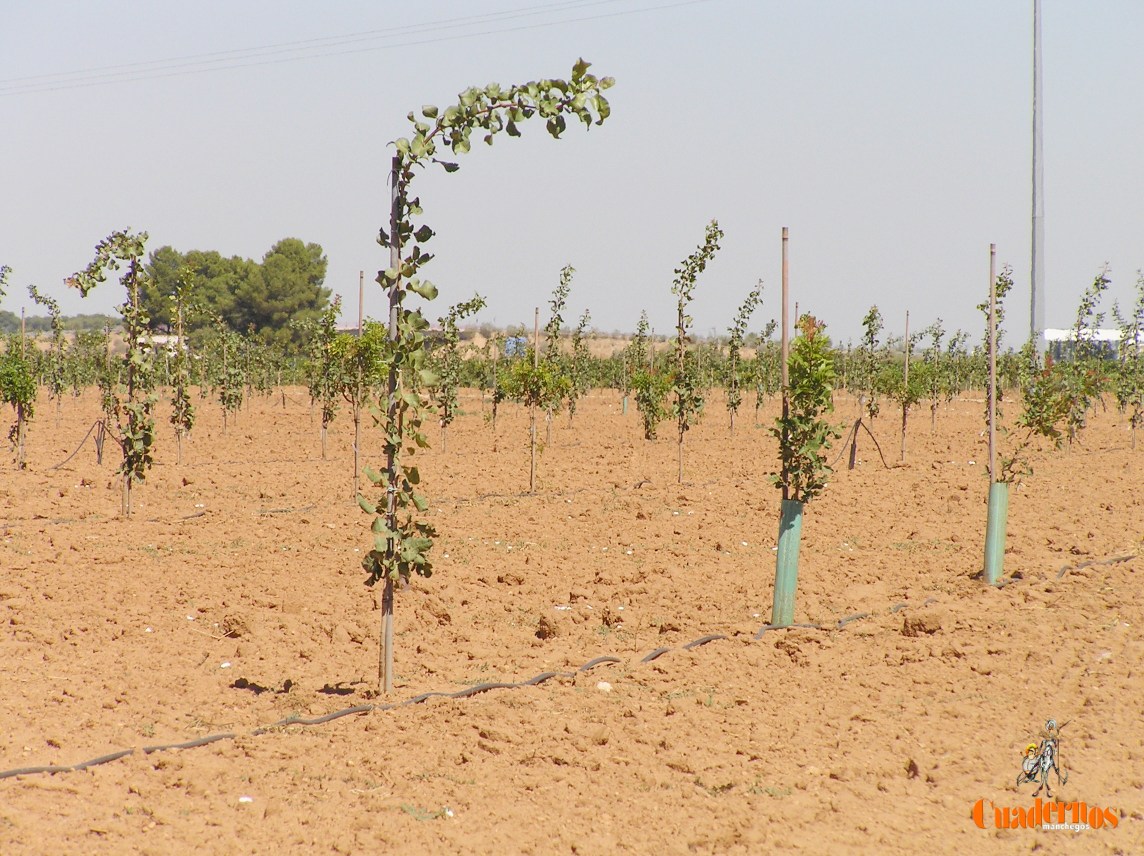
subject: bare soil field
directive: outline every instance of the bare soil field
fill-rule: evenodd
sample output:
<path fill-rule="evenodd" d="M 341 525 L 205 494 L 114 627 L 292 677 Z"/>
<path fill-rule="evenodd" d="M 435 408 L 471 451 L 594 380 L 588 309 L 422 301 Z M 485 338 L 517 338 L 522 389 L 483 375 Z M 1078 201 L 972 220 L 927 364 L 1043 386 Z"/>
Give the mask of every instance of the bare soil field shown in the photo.
<path fill-rule="evenodd" d="M 887 413 L 873 425 L 889 467 L 865 437 L 853 472 L 842 461 L 826 492 L 806 509 L 795 621 L 815 625 L 762 632 L 770 617 L 780 494 L 768 482 L 777 446 L 746 407 L 731 437 L 720 398 L 687 438 L 685 484 L 678 484 L 673 430 L 649 444 L 613 392 L 593 392 L 571 423 L 562 415 L 539 462 L 540 489 L 529 496 L 527 413 L 504 406 L 493 434 L 475 392 L 462 396 L 467 412 L 420 462 L 438 538 L 434 573 L 397 593 L 396 692 L 377 697 L 378 593 L 362 585 L 368 521 L 352 499 L 351 420 L 339 414 L 325 461 L 305 390 L 289 389 L 286 398 L 255 398 L 223 435 L 219 406 L 205 401 L 179 467 L 165 408 L 160 407 L 155 469 L 134 493 L 135 515 L 120 518 L 116 447 L 99 467 L 90 441 L 59 469 L 100 413 L 95 393 L 63 403 L 61 422 L 44 398 L 29 433 L 29 470 L 0 469 L 0 772 L 89 761 L 126 749 L 124 757 L 67 772 L 36 772 L 0 777 L 0 852 L 5 854 L 478 853 L 1144 853 L 1144 443 L 1133 453 L 1124 417 L 1098 411 L 1075 448 L 1033 456 L 1034 475 L 1011 494 L 1004 587 L 981 583 L 987 485 L 981 402 L 964 398 L 941 410 L 933 434 L 926 411 L 912 416 L 907 461 L 899 466 L 897 421 Z M 1024 751 L 1050 717 L 1062 722 L 1060 756 L 1067 783 L 1051 779 L 1053 796 L 1102 824 L 1090 829 L 996 828 L 997 812 L 1035 806 L 1034 784 L 1015 785 Z M 556 671 L 540 683 L 393 706 L 426 693 L 524 681 Z M 378 461 L 379 437 L 365 430 L 364 461 Z M 195 748 L 144 751 L 217 735 L 225 737 Z M 301 723 L 356 706 L 374 707 L 315 724 Z M 854 414 L 854 401 L 839 397 L 839 422 Z"/>

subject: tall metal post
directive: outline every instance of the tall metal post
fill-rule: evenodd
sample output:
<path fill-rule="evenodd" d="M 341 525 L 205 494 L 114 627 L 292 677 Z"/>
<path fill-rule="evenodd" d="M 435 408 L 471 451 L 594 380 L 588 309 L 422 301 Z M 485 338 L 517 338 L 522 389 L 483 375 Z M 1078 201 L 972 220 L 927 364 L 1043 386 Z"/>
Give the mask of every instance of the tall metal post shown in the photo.
<path fill-rule="evenodd" d="M 1030 335 L 1039 355 L 1044 352 L 1045 308 L 1044 249 L 1044 209 L 1043 138 L 1043 87 L 1041 57 L 1041 0 L 1033 0 L 1033 134 L 1032 157 L 1032 223 Z"/>

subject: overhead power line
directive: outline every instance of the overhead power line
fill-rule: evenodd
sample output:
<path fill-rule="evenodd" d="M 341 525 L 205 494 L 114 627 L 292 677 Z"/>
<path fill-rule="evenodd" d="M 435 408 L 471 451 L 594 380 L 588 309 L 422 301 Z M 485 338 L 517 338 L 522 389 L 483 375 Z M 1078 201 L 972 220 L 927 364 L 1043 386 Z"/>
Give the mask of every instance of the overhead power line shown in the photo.
<path fill-rule="evenodd" d="M 173 57 L 159 60 L 132 62 L 72 71 L 19 77 L 0 80 L 0 97 L 32 94 L 279 64 L 450 41 L 641 14 L 706 3 L 713 0 L 683 0 L 568 17 L 568 13 L 586 12 L 592 8 L 631 2 L 627 0 L 561 0 L 542 5 L 384 28 L 334 36 Z M 538 17 L 551 19 L 520 23 L 515 22 Z"/>

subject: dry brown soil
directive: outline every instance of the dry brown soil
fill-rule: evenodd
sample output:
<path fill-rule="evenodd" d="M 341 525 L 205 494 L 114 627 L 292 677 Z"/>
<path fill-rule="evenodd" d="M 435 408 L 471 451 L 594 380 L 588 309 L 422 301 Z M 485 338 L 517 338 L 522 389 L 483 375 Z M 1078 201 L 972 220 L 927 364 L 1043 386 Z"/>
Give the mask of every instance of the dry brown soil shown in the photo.
<path fill-rule="evenodd" d="M 864 437 L 856 471 L 841 469 L 805 517 L 796 621 L 822 625 L 756 634 L 770 619 L 779 495 L 767 482 L 777 447 L 746 408 L 732 437 L 720 399 L 687 438 L 685 484 L 677 484 L 672 426 L 652 445 L 612 393 L 594 392 L 571 424 L 562 415 L 540 460 L 538 493 L 527 496 L 527 414 L 503 407 L 493 436 L 475 392 L 463 398 L 468 411 L 421 461 L 438 538 L 434 574 L 397 594 L 396 691 L 376 698 L 378 602 L 358 566 L 369 520 L 351 500 L 350 420 L 340 415 L 325 460 L 304 390 L 251 402 L 223 437 L 218 405 L 204 401 L 181 467 L 161 408 L 155 468 L 135 494 L 135 515 L 122 519 L 113 462 L 97 466 L 90 439 L 73 461 L 57 469 L 99 414 L 94 394 L 63 402 L 61 422 L 44 399 L 29 435 L 29 470 L 0 469 L 0 771 L 79 763 L 127 748 L 132 754 L 78 771 L 0 777 L 0 853 L 762 853 L 1144 853 L 1144 639 L 1144 443 L 1133 453 L 1124 417 L 1099 411 L 1072 451 L 1035 453 L 1033 474 L 1011 497 L 1005 587 L 991 589 L 973 576 L 982 566 L 987 484 L 980 400 L 964 399 L 940 410 L 932 435 L 927 411 L 912 416 L 907 463 L 899 466 L 897 420 L 883 415 L 873 427 L 891 467 Z M 1061 754 L 1069 779 L 1053 795 L 1107 809 L 1116 827 L 1067 831 L 977 828 L 970 814 L 978 799 L 1002 808 L 1034 806 L 1033 785 L 1015 786 L 1023 750 L 1050 716 L 1063 723 Z M 533 685 L 350 715 L 320 724 L 263 725 L 493 682 L 520 682 L 547 671 L 573 673 Z M 144 748 L 233 733 L 200 748 L 145 753 Z M 377 460 L 378 436 L 367 431 L 366 460 Z M 686 650 L 682 646 L 712 633 L 728 637 Z M 601 654 L 619 659 L 577 672 Z M 841 398 L 839 418 L 853 414 L 854 402 Z"/>

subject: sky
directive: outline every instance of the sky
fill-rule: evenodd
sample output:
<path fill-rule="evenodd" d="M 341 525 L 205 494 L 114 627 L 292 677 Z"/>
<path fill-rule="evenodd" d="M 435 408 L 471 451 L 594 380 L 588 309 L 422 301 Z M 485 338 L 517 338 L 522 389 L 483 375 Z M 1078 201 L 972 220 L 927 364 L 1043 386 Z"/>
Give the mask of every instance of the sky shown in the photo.
<path fill-rule="evenodd" d="M 1006 325 L 1013 340 L 1027 337 L 1031 234 L 1032 0 L 537 0 L 300 3 L 287 0 L 207 0 L 140 4 L 126 0 L 0 0 L 0 262 L 13 268 L 2 310 L 37 312 L 26 295 L 29 282 L 61 300 L 64 313 L 110 312 L 124 297 L 116 282 L 105 283 L 83 300 L 63 280 L 90 262 L 96 242 L 116 229 L 147 230 L 150 250 L 166 245 L 258 259 L 284 236 L 318 242 L 330 260 L 325 284 L 343 297 L 345 321 L 356 323 L 359 271 L 366 271 L 365 315 L 384 316 L 385 297 L 373 279 L 389 258 L 375 237 L 388 218 L 388 172 L 393 140 L 410 132 L 406 114 L 424 104 L 449 105 L 466 86 L 567 76 L 579 56 L 615 80 L 608 122 L 552 140 L 538 122 L 523 126 L 524 137 L 475 145 L 457 173 L 423 172 L 413 185 L 437 237 L 426 247 L 437 256 L 422 272 L 441 292 L 423 311 L 431 320 L 478 292 L 489 302 L 477 320 L 502 326 L 532 322 L 533 307 L 545 307 L 564 264 L 576 267 L 565 319 L 572 326 L 586 308 L 599 332 L 633 331 L 643 309 L 659 334 L 674 328 L 673 270 L 702 242 L 706 223 L 716 218 L 725 232 L 721 250 L 697 282 L 691 313 L 697 335 L 723 334 L 754 283 L 763 280 L 763 301 L 750 326 L 755 331 L 780 314 L 781 229 L 789 226 L 791 301 L 825 321 L 835 342 L 858 341 L 863 314 L 876 303 L 892 336 L 941 320 L 978 340 L 985 323 L 975 307 L 988 296 L 989 243 L 1015 276 Z M 1070 327 L 1082 292 L 1108 263 L 1112 284 L 1102 308 L 1131 307 L 1144 257 L 1144 2 L 1043 0 L 1046 325 Z"/>

